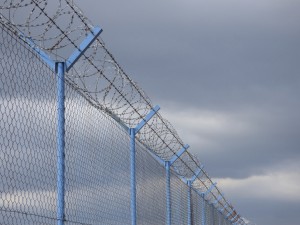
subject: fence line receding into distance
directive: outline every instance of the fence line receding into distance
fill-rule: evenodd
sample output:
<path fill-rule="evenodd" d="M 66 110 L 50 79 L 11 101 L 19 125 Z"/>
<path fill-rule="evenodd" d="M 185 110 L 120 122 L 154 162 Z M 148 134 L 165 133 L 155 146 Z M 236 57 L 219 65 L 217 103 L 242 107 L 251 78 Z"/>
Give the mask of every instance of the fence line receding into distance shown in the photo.
<path fill-rule="evenodd" d="M 122 69 L 99 36 L 102 30 L 92 24 L 71 0 L 1 0 L 0 68 L 1 72 L 0 85 L 0 147 L 1 171 L 0 224 L 7 224 L 182 224 L 221 225 L 226 224 L 246 224 L 246 220 L 241 217 L 210 177 L 196 157 L 188 151 L 189 146 L 182 141 L 170 123 L 160 115 L 158 106 L 154 106 L 147 95 Z"/>

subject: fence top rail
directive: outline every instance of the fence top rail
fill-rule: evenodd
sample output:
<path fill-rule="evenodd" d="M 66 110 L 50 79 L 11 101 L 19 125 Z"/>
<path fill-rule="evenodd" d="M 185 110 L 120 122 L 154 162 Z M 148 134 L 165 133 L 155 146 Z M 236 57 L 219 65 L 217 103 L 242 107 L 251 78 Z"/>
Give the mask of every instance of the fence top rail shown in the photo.
<path fill-rule="evenodd" d="M 75 51 L 81 51 L 81 42 L 92 32 L 97 28 L 71 0 L 55 0 L 51 1 L 43 0 L 0 0 L 0 22 L 10 27 L 17 36 L 25 42 L 30 39 L 40 49 L 46 53 L 52 61 L 68 61 L 68 57 Z M 150 110 L 154 108 L 149 97 L 125 72 L 105 46 L 104 41 L 98 36 L 93 44 L 83 53 L 81 57 L 67 73 L 65 79 L 96 107 L 108 113 L 124 127 L 136 127 L 140 121 L 144 119 Z M 245 225 L 245 221 L 240 217 L 218 188 L 214 183 L 197 158 L 188 151 L 182 152 L 178 158 L 177 154 L 185 145 L 170 122 L 164 118 L 157 112 L 150 121 L 145 124 L 137 135 L 138 140 L 149 148 L 156 156 L 165 161 L 173 160 L 172 169 L 180 176 L 187 180 L 194 179 L 193 188 L 201 193 L 206 193 L 205 197 L 210 203 L 215 202 L 214 206 L 225 216 L 229 214 L 229 218 L 235 220 L 232 222 L 241 221 Z"/>

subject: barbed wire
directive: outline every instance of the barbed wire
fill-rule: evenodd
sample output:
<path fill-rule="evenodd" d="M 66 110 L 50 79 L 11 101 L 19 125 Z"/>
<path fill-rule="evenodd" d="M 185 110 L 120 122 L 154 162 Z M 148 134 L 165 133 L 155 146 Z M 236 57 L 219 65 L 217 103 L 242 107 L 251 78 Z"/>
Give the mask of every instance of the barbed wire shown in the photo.
<path fill-rule="evenodd" d="M 105 46 L 104 40 L 98 38 L 68 73 L 66 78 L 68 83 L 97 108 L 104 111 L 114 117 L 118 119 L 128 127 L 135 127 L 147 114 L 154 107 L 150 99 L 146 94 L 125 72 Z M 53 60 L 60 61 L 65 61 L 74 49 L 78 49 L 81 42 L 94 28 L 93 24 L 71 0 L 55 0 L 51 1 L 43 0 L 1 0 L 0 10 L 1 16 L 1 23 L 5 23 L 17 36 L 21 33 L 27 37 L 29 37 L 42 49 L 48 53 Z M 141 130 L 137 136 L 138 140 L 152 150 L 158 156 L 165 161 L 169 160 L 185 145 L 170 122 L 157 113 Z M 195 174 L 197 177 L 192 187 L 200 193 L 205 193 L 214 183 L 206 171 L 202 168 L 199 177 L 196 173 L 201 165 L 198 159 L 187 150 L 185 153 L 176 160 L 172 167 L 175 172 L 186 179 L 191 179 Z M 225 198 L 218 187 L 214 187 L 205 197 L 211 203 L 216 201 L 215 207 L 221 210 L 227 205 L 229 206 L 223 211 L 223 216 L 231 212 L 229 219 L 236 221 L 241 218 L 230 203 Z M 242 218 L 242 223 L 246 224 Z"/>

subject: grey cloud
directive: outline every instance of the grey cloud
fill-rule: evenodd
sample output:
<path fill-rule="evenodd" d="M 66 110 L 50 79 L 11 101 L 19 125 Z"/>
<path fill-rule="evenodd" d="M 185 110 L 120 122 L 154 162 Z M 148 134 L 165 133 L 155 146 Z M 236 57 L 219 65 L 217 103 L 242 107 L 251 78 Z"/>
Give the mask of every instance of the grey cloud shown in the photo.
<path fill-rule="evenodd" d="M 161 13 L 148 19 L 147 13 L 138 19 L 131 19 L 136 18 L 134 13 L 130 18 L 128 9 L 120 12 L 120 17 L 106 15 L 111 24 L 116 30 L 109 30 L 107 36 L 105 29 L 103 34 L 108 45 L 117 55 L 122 64 L 132 77 L 140 83 L 156 103 L 169 100 L 176 101 L 180 104 L 186 103 L 205 108 L 234 110 L 245 105 L 256 107 L 266 107 L 266 105 L 281 105 L 287 107 L 286 103 L 291 102 L 297 104 L 297 95 L 300 83 L 298 74 L 300 70 L 297 60 L 300 56 L 299 41 L 299 29 L 294 20 L 286 19 L 280 10 L 275 15 L 269 14 L 270 19 L 266 22 L 260 18 L 267 15 L 246 13 L 245 19 L 256 22 L 250 28 L 245 24 L 234 14 L 222 19 L 227 20 L 227 24 L 220 24 L 213 15 L 209 15 L 212 20 L 208 24 L 200 19 L 195 19 L 198 24 L 194 26 L 187 22 L 188 18 L 181 18 L 181 24 L 177 24 L 177 13 L 171 13 L 175 6 L 164 9 L 165 20 Z M 193 13 L 194 18 L 205 17 L 201 13 L 201 6 L 198 13 Z M 284 11 L 290 14 L 294 11 L 294 7 L 285 7 Z M 150 26 L 147 20 L 151 20 L 154 25 Z M 295 109 L 300 110 L 298 104 Z M 121 16 L 128 13 L 127 17 Z M 169 17 L 174 18 L 173 22 Z M 249 7 L 249 11 L 254 8 Z"/>
<path fill-rule="evenodd" d="M 299 97 L 300 83 L 299 72 L 300 44 L 299 11 L 300 3 L 296 1 L 220 1 L 147 1 L 101 1 L 97 2 L 89 0 L 77 3 L 93 22 L 102 26 L 105 32 L 101 35 L 122 66 L 147 92 L 155 103 L 173 101 L 182 108 L 192 106 L 202 110 L 212 110 L 220 113 L 237 115 L 237 120 L 245 120 L 255 128 L 253 133 L 234 136 L 230 134 L 206 134 L 199 132 L 199 135 L 214 141 L 219 148 L 212 148 L 201 151 L 201 146 L 192 146 L 202 162 L 206 165 L 206 169 L 212 176 L 223 177 L 245 177 L 261 173 L 276 166 L 299 162 L 299 136 L 300 132 L 298 118 L 300 110 Z M 230 196 L 236 204 L 236 208 L 247 217 L 260 224 L 297 224 L 298 218 L 296 210 L 298 205 L 292 202 L 266 201 Z M 261 117 L 252 116 L 239 118 L 237 111 L 250 109 L 261 110 Z M 253 184 L 253 188 L 259 188 L 259 184 Z"/>
<path fill-rule="evenodd" d="M 217 133 L 178 126 L 179 131 L 184 141 L 188 143 L 190 131 L 204 139 L 215 142 L 210 148 L 204 149 L 199 143 L 190 150 L 199 155 L 200 161 L 204 163 L 209 174 L 216 177 L 245 177 L 262 174 L 279 165 L 285 166 L 300 162 L 299 145 L 300 125 L 298 121 L 300 111 L 299 92 L 300 88 L 299 65 L 300 52 L 299 1 L 292 0 L 284 1 L 277 0 L 249 1 L 230 0 L 226 1 L 128 1 L 124 2 L 114 1 L 100 1 L 97 8 L 94 1 L 89 0 L 82 4 L 77 0 L 79 5 L 95 24 L 103 25 L 104 31 L 101 35 L 112 52 L 128 74 L 143 87 L 155 104 L 161 104 L 162 111 L 173 111 L 169 103 L 175 104 L 177 109 L 195 108 L 199 110 L 210 111 L 235 117 L 238 122 L 243 121 L 253 130 L 249 133 L 232 133 L 229 126 L 228 133 Z M 236 207 L 244 215 L 258 224 L 298 224 L 295 203 L 242 199 L 235 199 Z M 258 112 L 244 117 L 243 111 Z M 259 188 L 259 184 L 253 184 L 253 188 Z"/>
<path fill-rule="evenodd" d="M 246 198 L 242 199 L 234 199 L 232 200 L 239 203 L 235 205 L 240 209 L 241 215 L 248 217 L 246 218 L 256 224 L 270 224 L 270 220 L 275 224 L 284 224 L 295 225 L 299 224 L 299 202 L 295 202 L 275 200 L 263 201 L 259 199 L 253 198 Z M 247 194 L 245 192 L 245 197 Z"/>
<path fill-rule="evenodd" d="M 181 109 L 180 106 L 169 106 L 170 110 L 166 115 L 167 118 L 171 116 L 170 120 L 172 121 L 185 142 L 191 145 L 190 151 L 197 155 L 212 176 L 223 177 L 245 177 L 256 174 L 260 174 L 265 168 L 268 168 L 274 164 L 280 164 L 290 160 L 296 161 L 300 159 L 299 151 L 298 147 L 300 143 L 298 138 L 300 125 L 298 121 L 298 112 L 291 112 L 287 109 L 279 107 L 272 107 L 272 110 L 261 108 L 256 109 L 248 108 L 238 111 L 212 111 L 202 112 L 203 108 L 190 110 L 186 108 Z"/>

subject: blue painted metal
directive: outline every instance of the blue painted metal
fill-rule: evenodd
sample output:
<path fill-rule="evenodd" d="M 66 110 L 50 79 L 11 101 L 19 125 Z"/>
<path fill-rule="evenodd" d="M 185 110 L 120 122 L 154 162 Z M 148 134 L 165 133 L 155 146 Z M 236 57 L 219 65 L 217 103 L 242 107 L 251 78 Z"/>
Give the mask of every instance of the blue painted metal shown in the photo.
<path fill-rule="evenodd" d="M 223 208 L 219 211 L 222 213 L 222 215 L 225 209 L 224 205 Z M 226 205 L 225 204 L 225 206 L 226 206 Z"/>
<path fill-rule="evenodd" d="M 129 132 L 129 128 L 130 129 L 119 117 L 107 108 L 105 108 L 104 111 L 112 117 L 126 132 Z"/>
<path fill-rule="evenodd" d="M 226 218 L 227 220 L 228 218 L 231 214 L 231 212 L 230 212 L 225 216 Z"/>
<path fill-rule="evenodd" d="M 65 72 L 71 68 L 78 59 L 95 40 L 100 34 L 102 30 L 97 27 L 93 30 L 93 34 L 88 35 L 88 36 L 82 43 L 78 49 L 74 51 L 70 58 L 65 62 L 56 62 L 48 55 L 38 47 L 30 37 L 26 37 L 23 33 L 19 33 L 19 37 L 25 41 L 40 57 L 50 68 L 53 72 L 54 70 L 57 75 L 57 88 L 58 96 L 57 103 L 58 117 L 57 140 L 57 225 L 64 225 L 64 213 L 65 207 L 64 202 L 65 192 L 64 188 L 65 184 L 65 179 L 64 175 L 65 171 L 65 108 L 64 104 L 65 100 Z"/>
<path fill-rule="evenodd" d="M 222 214 L 224 210 L 229 206 L 227 202 L 225 205 L 221 210 Z"/>
<path fill-rule="evenodd" d="M 168 161 L 170 161 L 170 165 L 172 165 L 179 157 L 180 159 L 180 157 L 190 146 L 188 144 L 184 145 L 170 160 Z"/>
<path fill-rule="evenodd" d="M 191 225 L 192 221 L 192 209 L 191 194 L 192 184 L 201 172 L 203 167 L 203 165 L 201 169 L 201 167 L 199 168 L 198 169 L 195 173 L 195 174 L 191 179 L 187 180 L 186 181 L 186 182 L 188 186 L 188 225 Z"/>
<path fill-rule="evenodd" d="M 231 208 L 231 211 L 227 213 L 229 214 L 226 215 L 226 218 L 230 218 L 228 217 L 234 212 L 234 208 Z"/>
<path fill-rule="evenodd" d="M 188 184 L 188 179 L 184 178 L 186 177 L 180 176 L 181 181 L 186 184 Z M 175 169 L 176 169 L 176 168 L 175 167 Z"/>
<path fill-rule="evenodd" d="M 64 66 L 66 71 L 67 73 L 70 69 L 78 60 L 101 33 L 102 29 L 98 27 L 95 27 L 92 32 L 85 39 L 80 45 L 78 49 L 76 49 L 73 53 L 66 61 Z M 41 58 L 54 72 L 55 70 L 55 61 L 50 58 L 48 54 L 47 54 L 38 47 L 30 37 L 26 37 L 23 33 L 19 32 L 19 37 L 27 43 Z"/>
<path fill-rule="evenodd" d="M 131 213 L 132 225 L 136 225 L 136 163 L 135 156 L 136 158 L 135 143 L 135 138 L 136 132 L 134 128 L 131 128 L 129 129 L 130 133 L 130 148 L 131 172 Z"/>
<path fill-rule="evenodd" d="M 149 153 L 155 160 L 159 162 L 159 164 L 163 166 L 164 168 L 165 166 L 165 162 L 167 162 L 162 159 L 157 155 L 149 148 L 147 146 L 143 146 L 149 151 Z"/>
<path fill-rule="evenodd" d="M 165 162 L 166 176 L 166 206 L 167 210 L 166 210 L 167 215 L 166 222 L 167 225 L 171 225 L 171 201 L 170 197 L 171 199 L 170 186 L 170 162 L 168 161 Z"/>
<path fill-rule="evenodd" d="M 136 127 L 137 128 L 129 128 L 130 142 L 130 156 L 131 164 L 130 162 L 131 168 L 131 219 L 132 225 L 136 225 L 137 224 L 136 207 L 136 162 L 135 137 L 136 135 L 140 130 L 156 113 L 160 108 L 159 106 L 155 106 L 148 114 Z"/>
<path fill-rule="evenodd" d="M 231 220 L 233 222 L 236 218 L 238 215 L 237 213 Z"/>
<path fill-rule="evenodd" d="M 20 31 L 19 36 L 19 37 L 29 45 L 40 57 L 52 70 L 53 71 L 55 71 L 55 61 L 53 60 L 44 52 L 35 44 L 31 37 L 27 37 L 22 33 Z"/>
<path fill-rule="evenodd" d="M 206 225 L 206 202 L 203 196 L 202 198 L 203 203 L 202 206 L 202 225 Z"/>
<path fill-rule="evenodd" d="M 91 32 L 80 45 L 78 49 L 76 49 L 73 53 L 66 61 L 66 71 L 68 72 L 69 70 L 77 61 L 84 53 L 89 47 L 96 39 L 101 33 L 102 31 L 102 29 L 98 27 L 96 27 L 92 30 L 92 34 Z"/>
<path fill-rule="evenodd" d="M 217 225 L 221 225 L 222 221 L 221 222 L 222 218 L 222 215 L 219 211 L 218 215 L 219 219 L 218 217 L 219 224 Z"/>
<path fill-rule="evenodd" d="M 215 225 L 214 212 L 214 208 L 212 204 L 209 206 L 211 206 L 212 216 L 212 225 Z"/>
<path fill-rule="evenodd" d="M 58 225 L 64 225 L 64 198 L 65 194 L 64 187 L 65 181 L 64 177 L 65 165 L 65 108 L 64 104 L 65 94 L 65 77 L 64 79 L 65 71 L 65 63 L 61 62 L 56 63 L 57 77 L 57 83 L 58 97 L 57 101 L 58 109 L 58 118 L 57 149 L 57 222 Z"/>
<path fill-rule="evenodd" d="M 222 195 L 218 195 L 218 197 L 211 203 L 215 205 L 217 203 L 221 200 L 223 196 Z"/>
<path fill-rule="evenodd" d="M 224 208 L 226 211 L 229 206 L 230 208 L 230 205 L 229 204 L 226 204 L 226 206 Z"/>
<path fill-rule="evenodd" d="M 212 184 L 209 188 L 209 189 L 206 190 L 208 191 L 201 193 L 205 196 L 204 197 L 209 193 L 210 193 L 212 189 L 216 186 L 217 183 L 216 182 Z"/>
<path fill-rule="evenodd" d="M 157 104 L 148 114 L 143 120 L 142 118 L 142 121 L 136 126 L 135 131 L 137 134 L 140 130 L 146 123 L 147 125 L 147 123 L 159 110 L 160 108 Z"/>
<path fill-rule="evenodd" d="M 188 200 L 187 198 L 188 202 L 188 225 L 192 225 L 192 211 L 191 207 L 192 209 L 191 203 L 192 205 L 191 198 L 191 189 L 192 183 L 189 179 L 189 181 L 187 181 L 188 189 Z"/>
<path fill-rule="evenodd" d="M 57 186 L 58 190 L 57 197 L 57 213 L 58 225 L 64 225 L 64 172 L 65 168 L 64 161 L 65 136 L 64 131 L 64 80 L 65 71 L 68 71 L 84 53 L 88 47 L 93 43 L 103 30 L 100 28 L 96 27 L 93 31 L 82 43 L 77 50 L 76 49 L 66 62 L 55 62 L 35 44 L 31 37 L 27 37 L 21 33 L 19 35 L 40 57 L 52 70 L 57 72 L 58 80 L 58 123 L 57 146 L 58 144 L 57 153 Z M 131 147 L 131 203 L 132 225 L 136 225 L 136 192 L 135 159 L 135 136 L 150 119 L 156 114 L 160 107 L 156 105 L 150 112 L 135 128 L 129 128 L 131 140 L 130 149 Z M 197 170 L 195 175 L 186 183 L 189 183 L 189 223 L 190 225 L 192 220 L 191 215 L 191 192 L 192 184 L 199 175 L 204 166 Z M 182 149 L 179 150 L 177 154 L 172 157 L 166 170 L 170 170 L 170 166 L 184 153 L 189 146 L 185 145 Z M 210 192 L 213 187 L 212 185 L 209 191 L 205 192 L 203 196 L 204 207 L 206 203 L 204 196 Z M 227 204 L 219 211 L 222 212 L 229 206 Z M 167 209 L 168 217 L 171 218 L 171 210 Z M 203 213 L 204 221 L 204 225 L 206 222 L 205 213 Z M 239 218 L 236 222 L 245 223 Z M 160 162 L 163 161 L 157 156 L 156 156 Z M 226 217 L 230 216 L 232 212 L 226 215 Z M 170 219 L 168 224 L 172 223 Z M 236 215 L 231 221 L 235 219 Z M 170 206 L 170 203 L 166 204 Z"/>
<path fill-rule="evenodd" d="M 204 166 L 202 165 L 201 167 L 196 170 L 194 175 L 191 179 L 191 183 L 193 183 L 200 174 L 201 173 Z"/>

